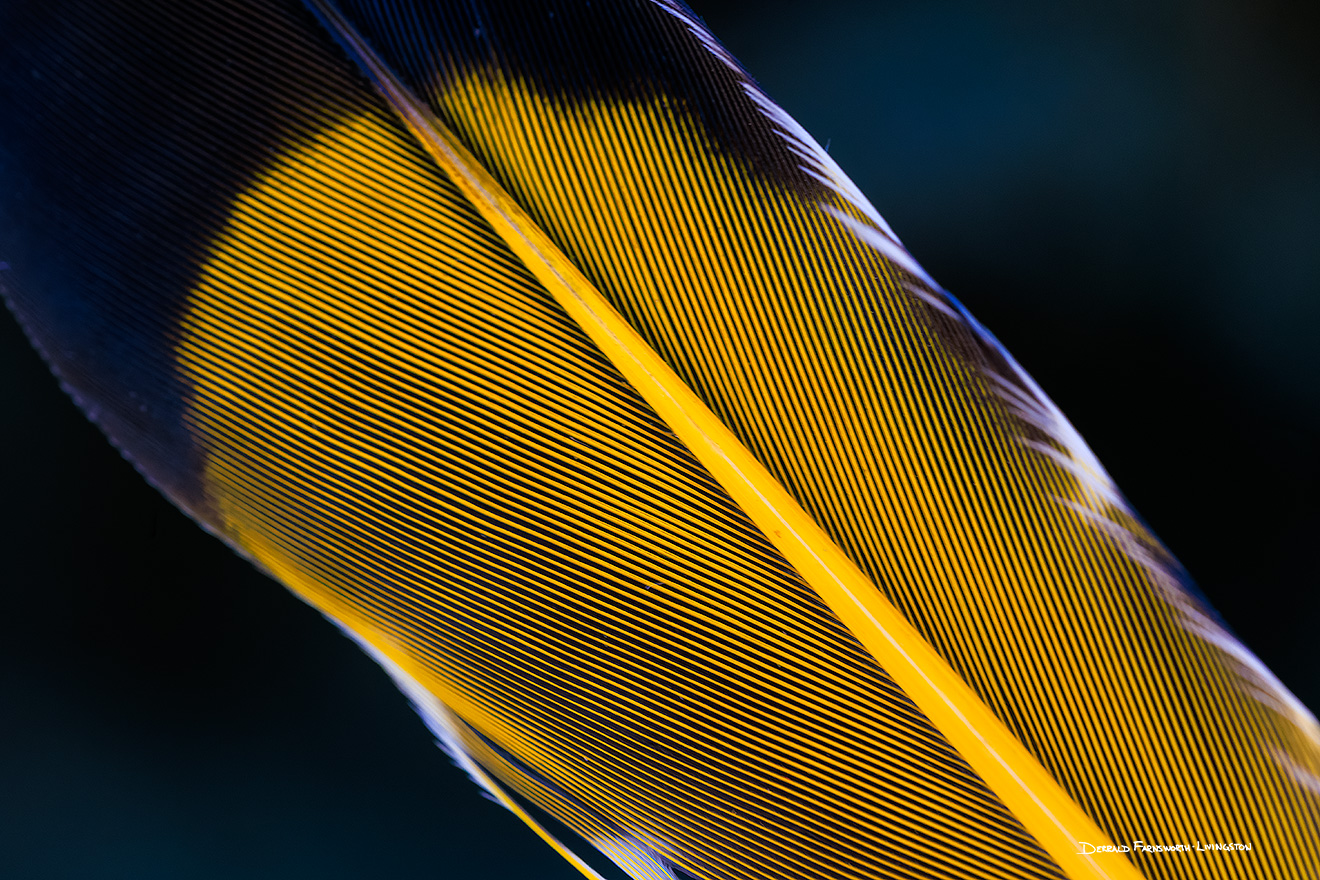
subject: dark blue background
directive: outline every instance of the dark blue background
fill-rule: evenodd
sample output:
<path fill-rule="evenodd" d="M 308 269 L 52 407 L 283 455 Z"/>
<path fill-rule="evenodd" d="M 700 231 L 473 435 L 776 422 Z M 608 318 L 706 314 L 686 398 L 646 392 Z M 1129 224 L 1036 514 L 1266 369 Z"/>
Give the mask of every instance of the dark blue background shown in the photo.
<path fill-rule="evenodd" d="M 1308 705 L 1320 707 L 1315 549 L 1320 522 L 1320 64 L 1320 18 L 1313 3 L 1288 0 L 1085 2 L 797 2 L 700 3 L 696 9 L 777 100 L 819 138 L 878 206 L 918 259 L 1004 341 L 1076 424 L 1132 500 L 1239 633 Z M 565 877 L 576 876 L 454 771 L 380 671 L 316 614 L 252 570 L 158 498 L 64 399 L 8 318 L 0 319 L 5 496 L 0 537 L 6 560 L 0 619 L 0 874 L 21 878 L 186 878 Z"/>

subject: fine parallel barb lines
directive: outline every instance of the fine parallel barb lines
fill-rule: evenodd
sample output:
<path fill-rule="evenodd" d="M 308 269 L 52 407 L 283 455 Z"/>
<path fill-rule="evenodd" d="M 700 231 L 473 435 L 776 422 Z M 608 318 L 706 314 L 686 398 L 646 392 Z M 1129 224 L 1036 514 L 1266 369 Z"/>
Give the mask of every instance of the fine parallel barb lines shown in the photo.
<path fill-rule="evenodd" d="M 652 0 L 658 7 L 684 24 L 692 35 L 718 60 L 742 78 L 746 79 L 746 73 L 737 61 L 702 24 L 688 13 L 681 4 L 670 0 Z"/>
<path fill-rule="evenodd" d="M 807 164 L 798 167 L 811 177 L 824 185 L 858 210 L 886 237 L 901 248 L 902 244 L 887 222 L 832 158 L 802 126 L 760 90 L 754 83 L 744 82 L 744 91 L 768 120 L 774 123 L 778 132 L 793 153 Z M 927 277 L 923 270 L 918 277 Z"/>
<path fill-rule="evenodd" d="M 467 733 L 509 765 L 544 797 L 568 807 L 570 811 L 584 821 L 587 827 L 579 830 L 581 836 L 635 880 L 678 880 L 669 867 L 669 859 L 663 854 L 674 852 L 677 848 L 653 835 L 627 827 L 619 816 L 605 817 L 570 793 L 557 782 L 530 767 L 472 728 L 464 726 Z"/>
<path fill-rule="evenodd" d="M 1286 771 L 1296 782 L 1315 794 L 1320 796 L 1320 778 L 1299 764 L 1284 750 L 1272 746 L 1268 749 L 1276 763 Z"/>
<path fill-rule="evenodd" d="M 996 393 L 1018 418 L 1043 432 L 1061 446 L 1062 450 L 1038 441 L 1020 438 L 1021 443 L 1052 459 L 1071 473 L 1092 501 L 1100 505 L 1109 505 L 1126 510 L 1126 505 L 1108 474 L 1080 435 L 1053 402 L 1037 388 L 1030 388 L 1030 394 L 1024 392 L 1022 385 L 1011 381 L 991 371 L 987 372 Z M 1025 372 L 1013 362 L 1018 382 L 1031 381 Z"/>
<path fill-rule="evenodd" d="M 1129 556 L 1144 567 L 1163 598 L 1181 617 L 1180 623 L 1188 631 L 1198 636 L 1223 652 L 1239 676 L 1244 691 L 1279 714 L 1289 719 L 1299 731 L 1312 740 L 1320 741 L 1320 726 L 1312 714 L 1256 656 L 1192 601 L 1184 588 L 1160 561 L 1153 556 L 1130 530 L 1102 513 L 1067 499 L 1055 498 L 1060 502 L 1109 535 Z M 1293 767 L 1284 767 L 1290 771 L 1295 773 Z"/>
<path fill-rule="evenodd" d="M 892 236 L 887 236 L 867 225 L 859 222 L 834 206 L 822 204 L 821 209 L 844 225 L 858 237 L 900 268 L 929 286 L 933 294 L 920 296 L 929 303 L 942 289 L 899 242 Z M 948 308 L 944 306 L 943 311 L 948 312 Z"/>
<path fill-rule="evenodd" d="M 678 880 L 660 855 L 635 838 L 623 837 L 592 837 L 591 842 L 625 872 L 637 880 Z"/>
<path fill-rule="evenodd" d="M 436 739 L 436 743 L 479 788 L 484 798 L 516 814 L 521 812 L 510 797 L 472 756 L 463 741 L 458 722 L 448 707 L 398 664 L 358 634 L 328 617 L 343 632 L 382 667 L 403 693 Z M 658 851 L 632 835 L 621 833 L 595 835 L 588 838 L 590 842 L 635 880 L 677 880 Z M 592 880 L 604 880 L 561 842 L 554 840 L 565 854 L 579 861 L 578 867 Z M 548 832 L 533 824 L 533 828 L 547 837 Z M 519 816 L 531 826 L 534 821 L 528 816 Z"/>
<path fill-rule="evenodd" d="M 831 204 L 817 205 L 918 283 L 903 282 L 905 290 L 945 316 L 962 322 L 1000 354 L 1013 372 L 1012 380 L 987 370 L 993 391 L 1017 418 L 1047 435 L 1054 445 L 1023 437 L 1018 441 L 1072 473 L 1088 503 L 1100 509 L 1113 508 L 1135 517 L 1103 466 L 1067 418 L 996 338 L 930 275 L 906 249 L 885 220 L 816 140 L 733 64 L 743 78 L 743 90 L 768 120 L 793 154 L 803 161 L 799 168 L 861 213 L 870 223 L 863 223 Z M 1059 497 L 1055 499 L 1101 527 L 1130 557 L 1148 571 L 1161 596 L 1178 612 L 1183 628 L 1218 648 L 1237 672 L 1244 691 L 1287 718 L 1307 737 L 1320 743 L 1320 726 L 1312 714 L 1254 654 L 1199 608 L 1165 566 L 1151 555 L 1126 527 L 1088 507 Z M 669 0 L 653 1 L 683 21 L 697 38 L 721 60 L 732 59 L 707 30 Z M 1307 787 L 1320 793 L 1320 780 L 1290 759 L 1279 763 Z"/>
<path fill-rule="evenodd" d="M 853 206 L 869 220 L 889 239 L 902 248 L 902 244 L 887 222 L 832 158 L 804 128 L 765 94 L 751 79 L 739 63 L 701 22 L 693 17 L 676 0 L 652 0 L 657 6 L 683 23 L 694 37 L 716 58 L 739 76 L 744 91 L 764 116 L 772 122 L 789 147 L 805 163 L 798 168 Z M 918 269 L 919 276 L 927 277 Z"/>
<path fill-rule="evenodd" d="M 1092 508 L 1064 499 L 1055 499 L 1106 531 L 1126 554 L 1148 571 L 1161 596 L 1179 613 L 1183 627 L 1219 649 L 1238 673 L 1244 691 L 1289 719 L 1307 738 L 1320 743 L 1320 726 L 1312 714 L 1253 653 L 1209 616 L 1190 597 L 1183 586 L 1161 561 L 1155 558 L 1128 528 Z M 1017 417 L 1048 434 L 1062 449 L 1024 438 L 1020 442 L 1057 462 L 1076 478 L 1091 505 L 1100 509 L 1115 509 L 1136 518 L 1102 465 L 1074 427 L 1024 369 L 980 323 L 957 304 L 971 327 L 999 351 L 1013 371 L 1016 383 L 989 371 L 996 393 Z"/>
<path fill-rule="evenodd" d="M 929 291 L 921 286 L 906 282 L 902 286 L 911 294 L 922 300 L 933 309 L 956 321 L 962 321 L 962 316 L 948 305 L 946 296 L 939 293 Z"/>

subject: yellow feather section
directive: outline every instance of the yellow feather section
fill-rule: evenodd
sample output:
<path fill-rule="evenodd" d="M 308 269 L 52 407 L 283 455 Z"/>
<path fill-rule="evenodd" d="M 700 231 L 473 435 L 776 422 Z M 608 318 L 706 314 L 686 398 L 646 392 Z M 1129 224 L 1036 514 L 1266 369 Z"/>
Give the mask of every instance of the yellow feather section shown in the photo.
<path fill-rule="evenodd" d="M 189 299 L 177 356 L 194 388 L 188 419 L 207 452 L 207 486 L 232 542 L 391 659 L 503 756 L 490 767 L 503 781 L 621 859 L 663 859 L 699 874 L 736 878 L 921 876 L 1058 877 L 1061 870 L 887 673 L 878 667 L 778 551 L 397 124 L 370 114 L 347 117 L 287 149 L 237 201 Z"/>
<path fill-rule="evenodd" d="M 1096 859 L 1080 845 L 1085 840 L 1109 854 L 1115 846 L 960 679 L 747 450 L 664 363 L 437 120 L 429 119 L 382 67 L 374 72 L 428 151 L 528 267 L 668 425 L 874 657 L 1065 871 L 1074 878 L 1136 878 L 1127 862 L 1115 853 Z"/>
<path fill-rule="evenodd" d="M 979 330 L 936 290 L 922 289 L 856 233 L 860 226 L 879 236 L 865 207 L 837 194 L 814 203 L 760 178 L 703 136 L 702 123 L 666 100 L 565 103 L 490 69 L 441 86 L 426 98 L 463 145 L 604 297 L 678 375 L 900 612 L 1109 837 L 1123 843 L 1245 842 L 1254 846 L 1250 860 L 1213 855 L 1174 861 L 1159 853 L 1134 852 L 1140 868 L 1154 877 L 1300 877 L 1320 871 L 1316 792 L 1306 784 L 1319 767 L 1314 721 L 1175 581 L 1173 563 L 1130 511 L 1071 427 Z M 829 601 L 871 650 L 878 648 L 838 601 Z M 876 655 L 930 714 L 887 654 Z M 786 553 L 819 589 L 801 555 Z M 988 780 L 991 765 L 972 762 Z M 1043 826 L 1024 819 L 1044 841 Z M 1063 834 L 1084 842 L 1089 831 Z"/>

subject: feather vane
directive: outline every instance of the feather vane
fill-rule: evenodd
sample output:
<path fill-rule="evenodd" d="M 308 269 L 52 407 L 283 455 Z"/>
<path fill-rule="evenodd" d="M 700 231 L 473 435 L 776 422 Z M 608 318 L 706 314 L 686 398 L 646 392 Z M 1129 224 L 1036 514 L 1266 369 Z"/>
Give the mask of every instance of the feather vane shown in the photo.
<path fill-rule="evenodd" d="M 536 817 L 554 817 L 634 877 L 958 877 L 1185 878 L 1308 876 L 1318 871 L 1316 720 L 1220 625 L 1057 408 L 983 327 L 924 271 L 829 156 L 764 94 L 687 8 L 667 0 L 610 3 L 189 2 L 109 5 L 122 21 L 80 3 L 9 13 L 8 64 L 49 70 L 38 96 L 7 98 L 17 120 L 0 165 L 25 183 L 0 216 L 0 253 L 14 268 L 7 298 L 53 366 L 116 443 L 181 506 L 344 628 L 389 670 L 463 769 L 591 877 L 596 873 Z M 1251 862 L 1103 851 L 1139 832 L 1153 840 L 1253 840 Z M 86 170 L 110 180 L 90 194 L 60 181 Z M 81 243 L 69 268 L 51 261 L 61 241 Z M 164 65 L 182 73 L 172 84 L 150 76 Z M 115 39 L 87 37 L 99 20 Z"/>

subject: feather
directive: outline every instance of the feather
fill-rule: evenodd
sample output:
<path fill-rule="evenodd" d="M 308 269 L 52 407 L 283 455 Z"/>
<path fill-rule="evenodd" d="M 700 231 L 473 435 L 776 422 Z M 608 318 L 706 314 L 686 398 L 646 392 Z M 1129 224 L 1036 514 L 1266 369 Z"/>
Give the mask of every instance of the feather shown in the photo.
<path fill-rule="evenodd" d="M 1301 876 L 1316 874 L 1319 751 L 1315 718 L 1229 633 L 1130 507 L 1076 431 L 1002 346 L 923 269 L 825 151 L 766 96 L 685 5 L 658 0 L 613 3 L 191 2 L 166 5 L 69 3 L 7 11 L 6 80 L 31 69 L 39 86 L 9 94 L 1 239 L 9 304 L 76 400 L 150 480 L 194 517 L 349 632 L 397 681 L 458 765 L 591 876 L 594 871 L 549 824 L 571 830 L 632 876 L 1126 877 Z M 1249 841 L 1251 862 L 1112 851 L 1137 837 L 1154 842 Z"/>

